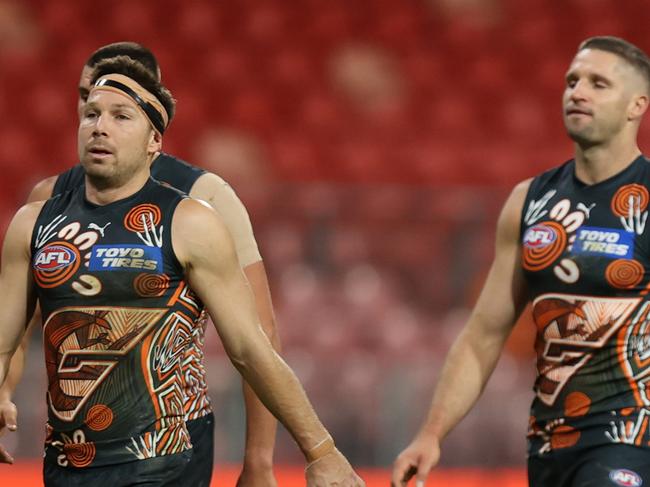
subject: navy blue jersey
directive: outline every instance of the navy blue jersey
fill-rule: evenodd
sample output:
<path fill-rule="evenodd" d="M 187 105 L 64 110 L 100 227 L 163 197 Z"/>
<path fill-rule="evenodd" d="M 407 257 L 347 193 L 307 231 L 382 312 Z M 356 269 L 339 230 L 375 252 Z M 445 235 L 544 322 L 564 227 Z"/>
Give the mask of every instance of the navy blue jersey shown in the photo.
<path fill-rule="evenodd" d="M 149 178 L 143 188 L 130 197 L 101 206 L 87 202 L 83 185 L 46 201 L 35 225 L 32 240 L 32 269 L 43 317 L 43 333 L 48 386 L 48 432 L 46 440 L 46 460 L 67 467 L 84 467 L 116 464 L 182 452 L 191 447 L 185 424 L 183 362 L 203 306 L 187 286 L 171 244 L 171 222 L 177 206 L 186 196 L 175 189 Z"/>
<path fill-rule="evenodd" d="M 536 396 L 532 406 L 529 436 L 529 453 L 534 455 L 561 448 L 575 448 L 611 443 L 621 443 L 650 447 L 650 393 L 647 389 L 650 377 L 650 304 L 648 300 L 650 265 L 648 219 L 650 164 L 642 155 L 619 174 L 597 184 L 585 185 L 576 178 L 574 160 L 533 179 L 526 198 L 521 223 L 522 264 L 529 289 L 533 316 L 537 328 L 536 349 L 538 374 L 534 389 Z"/>
<path fill-rule="evenodd" d="M 207 322 L 205 313 L 202 313 L 194 330 L 193 341 L 187 351 L 183 366 L 184 370 L 186 400 L 185 405 L 187 420 L 198 419 L 212 412 L 212 408 L 207 390 L 206 370 L 203 363 L 204 355 L 203 348 Z M 170 185 L 184 193 L 189 194 L 196 180 L 206 173 L 206 171 L 166 153 L 160 153 L 153 162 L 151 168 L 151 174 L 154 179 Z M 85 185 L 85 174 L 82 164 L 77 164 L 70 169 L 59 175 L 53 189 L 52 197 Z"/>

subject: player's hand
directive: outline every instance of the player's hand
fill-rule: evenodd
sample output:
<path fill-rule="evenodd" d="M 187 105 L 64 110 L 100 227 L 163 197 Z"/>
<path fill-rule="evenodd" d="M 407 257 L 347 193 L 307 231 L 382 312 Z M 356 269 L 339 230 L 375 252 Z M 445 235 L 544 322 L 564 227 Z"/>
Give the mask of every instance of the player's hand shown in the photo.
<path fill-rule="evenodd" d="M 404 487 L 408 484 L 409 480 L 415 476 L 416 480 L 416 487 L 423 487 L 430 472 L 434 466 L 438 463 L 440 455 L 440 450 L 439 441 L 437 437 L 431 435 L 419 434 L 407 448 L 400 453 L 394 463 L 391 483 L 391 487 Z"/>
<path fill-rule="evenodd" d="M 365 482 L 356 474 L 347 460 L 336 448 L 329 453 L 308 465 L 306 472 L 307 487 L 365 487 Z"/>
<path fill-rule="evenodd" d="M 255 467 L 255 468 L 244 466 L 237 481 L 236 487 L 277 487 L 277 482 L 274 475 L 272 467 Z"/>
<path fill-rule="evenodd" d="M 6 400 L 1 402 L 0 403 L 0 437 L 4 435 L 8 431 L 16 431 L 17 427 L 17 408 L 13 402 Z M 7 463 L 11 464 L 15 461 L 4 446 L 0 445 L 0 463 Z"/>

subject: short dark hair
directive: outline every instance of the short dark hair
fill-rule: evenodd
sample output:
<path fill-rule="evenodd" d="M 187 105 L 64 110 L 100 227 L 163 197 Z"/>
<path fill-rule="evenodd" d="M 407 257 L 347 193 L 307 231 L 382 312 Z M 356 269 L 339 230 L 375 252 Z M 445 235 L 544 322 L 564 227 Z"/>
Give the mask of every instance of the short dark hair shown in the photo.
<path fill-rule="evenodd" d="M 610 36 L 599 36 L 589 38 L 582 42 L 577 51 L 579 52 L 585 49 L 595 49 L 611 53 L 616 55 L 625 61 L 639 72 L 644 77 L 650 93 L 650 60 L 643 50 L 631 43 L 621 38 Z"/>
<path fill-rule="evenodd" d="M 123 55 L 105 59 L 97 63 L 91 76 L 91 86 L 95 84 L 97 80 L 103 76 L 110 74 L 120 74 L 131 78 L 156 97 L 163 106 L 167 113 L 170 123 L 174 115 L 176 103 L 170 91 L 154 76 L 152 72 L 141 63 L 128 56 Z"/>
<path fill-rule="evenodd" d="M 156 79 L 160 80 L 159 71 L 159 64 L 153 52 L 147 48 L 135 42 L 116 42 L 101 47 L 92 54 L 86 62 L 86 66 L 93 68 L 101 61 L 119 56 L 127 56 L 137 61 L 154 74 Z"/>

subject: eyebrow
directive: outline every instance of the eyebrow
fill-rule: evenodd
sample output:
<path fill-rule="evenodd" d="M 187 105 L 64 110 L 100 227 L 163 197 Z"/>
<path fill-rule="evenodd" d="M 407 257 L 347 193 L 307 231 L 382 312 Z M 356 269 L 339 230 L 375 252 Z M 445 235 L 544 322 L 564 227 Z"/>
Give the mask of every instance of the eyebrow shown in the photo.
<path fill-rule="evenodd" d="M 613 82 L 611 78 L 605 75 L 593 72 L 589 72 L 584 74 L 589 78 L 609 83 Z M 565 76 L 565 80 L 567 81 L 578 78 L 581 76 L 574 71 L 569 71 Z"/>
<path fill-rule="evenodd" d="M 113 109 L 117 108 L 118 109 L 122 109 L 137 110 L 136 107 L 135 107 L 130 104 L 122 103 L 117 103 L 119 104 L 115 104 L 111 105 L 112 110 Z"/>
<path fill-rule="evenodd" d="M 121 109 L 125 109 L 133 111 L 137 111 L 137 108 L 129 104 L 125 103 L 118 103 L 116 104 L 112 104 L 107 108 L 110 110 Z M 97 102 L 95 101 L 94 101 L 86 103 L 88 107 L 97 107 Z"/>

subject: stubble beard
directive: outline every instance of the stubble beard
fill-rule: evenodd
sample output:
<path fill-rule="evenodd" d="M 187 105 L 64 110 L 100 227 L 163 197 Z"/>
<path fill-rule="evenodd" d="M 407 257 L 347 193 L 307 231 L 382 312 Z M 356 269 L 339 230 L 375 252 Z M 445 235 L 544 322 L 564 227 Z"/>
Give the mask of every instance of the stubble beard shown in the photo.
<path fill-rule="evenodd" d="M 114 189 L 119 188 L 127 184 L 140 168 L 140 164 L 136 163 L 131 163 L 127 165 L 122 164 L 118 165 L 116 161 L 111 167 L 112 170 L 104 170 L 109 168 L 96 167 L 91 163 L 84 164 L 84 167 L 89 183 L 98 190 Z M 143 156 L 146 160 L 146 155 Z"/>
<path fill-rule="evenodd" d="M 566 131 L 570 139 L 583 149 L 586 149 L 597 145 L 602 142 L 597 135 L 597 129 L 592 125 L 584 126 L 576 129 L 571 127 L 567 124 L 565 124 Z"/>
<path fill-rule="evenodd" d="M 569 138 L 579 146 L 584 149 L 592 147 L 600 143 L 592 138 L 589 133 L 584 131 L 576 132 L 578 131 L 573 131 L 567 130 Z"/>

